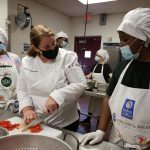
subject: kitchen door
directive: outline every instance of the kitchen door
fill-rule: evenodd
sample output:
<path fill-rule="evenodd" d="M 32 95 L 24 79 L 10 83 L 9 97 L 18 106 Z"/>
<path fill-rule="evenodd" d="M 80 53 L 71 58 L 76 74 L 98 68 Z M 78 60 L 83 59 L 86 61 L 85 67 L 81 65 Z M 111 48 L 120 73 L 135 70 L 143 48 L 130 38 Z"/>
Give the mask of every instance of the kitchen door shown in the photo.
<path fill-rule="evenodd" d="M 96 63 L 95 58 L 94 60 L 96 52 L 96 51 L 100 49 L 101 43 L 101 36 L 88 36 L 84 37 L 75 37 L 75 52 L 77 53 L 78 57 L 79 64 L 80 64 L 82 68 L 85 75 L 86 75 L 90 72 L 92 68 Z"/>

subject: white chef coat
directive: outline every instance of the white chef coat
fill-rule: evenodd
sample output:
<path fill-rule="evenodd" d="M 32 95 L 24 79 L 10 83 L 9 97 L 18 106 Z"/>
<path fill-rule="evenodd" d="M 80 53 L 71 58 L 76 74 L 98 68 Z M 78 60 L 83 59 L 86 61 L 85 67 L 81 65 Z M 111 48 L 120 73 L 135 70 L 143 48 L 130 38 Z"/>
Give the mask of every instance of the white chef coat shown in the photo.
<path fill-rule="evenodd" d="M 109 103 L 111 111 L 113 123 L 114 123 L 110 137 L 110 141 L 114 143 L 123 143 L 122 146 L 127 147 L 139 149 L 142 149 L 149 145 L 150 139 L 150 116 L 149 118 L 150 108 L 149 109 L 150 101 L 149 102 L 150 95 L 150 89 L 143 89 L 127 87 L 127 86 L 121 84 L 121 82 L 127 69 L 132 61 L 125 68 L 120 76 L 119 80 L 111 97 L 110 98 Z"/>
<path fill-rule="evenodd" d="M 75 52 L 65 50 L 60 48 L 58 55 L 55 60 L 48 63 L 43 63 L 38 56 L 34 58 L 27 56 L 23 58 L 22 63 L 23 67 L 19 78 L 17 92 L 20 105 L 20 111 L 27 106 L 34 106 L 34 110 L 38 113 L 44 112 L 45 104 L 49 95 L 57 102 L 59 106 L 59 110 L 51 114 L 47 119 L 47 123 L 50 123 L 59 127 L 65 127 L 69 125 L 75 121 L 79 118 L 77 110 L 77 101 L 79 97 L 83 94 L 86 87 L 86 80 L 84 75 L 77 61 L 77 56 Z"/>

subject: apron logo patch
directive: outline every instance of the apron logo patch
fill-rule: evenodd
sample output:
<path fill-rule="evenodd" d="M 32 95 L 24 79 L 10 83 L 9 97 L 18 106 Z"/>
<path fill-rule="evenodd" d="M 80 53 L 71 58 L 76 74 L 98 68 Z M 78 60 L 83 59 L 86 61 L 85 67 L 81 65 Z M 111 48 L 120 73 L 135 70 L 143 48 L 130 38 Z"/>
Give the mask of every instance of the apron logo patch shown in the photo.
<path fill-rule="evenodd" d="M 9 87 L 12 83 L 12 82 L 11 78 L 7 77 L 3 77 L 1 80 L 1 84 L 5 87 Z"/>
<path fill-rule="evenodd" d="M 135 135 L 135 140 L 137 144 L 148 144 L 150 142 L 148 142 L 146 137 L 142 135 L 137 135 L 136 137 Z"/>
<path fill-rule="evenodd" d="M 129 119 L 133 119 L 133 115 L 135 102 L 134 100 L 126 99 L 122 109 L 121 116 L 122 116 Z"/>

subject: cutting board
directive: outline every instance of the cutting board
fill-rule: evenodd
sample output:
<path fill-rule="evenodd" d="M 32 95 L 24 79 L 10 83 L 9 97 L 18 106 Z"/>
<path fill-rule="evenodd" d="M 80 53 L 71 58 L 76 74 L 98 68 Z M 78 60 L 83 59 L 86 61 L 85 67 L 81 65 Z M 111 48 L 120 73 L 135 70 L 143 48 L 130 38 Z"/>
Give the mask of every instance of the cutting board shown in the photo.
<path fill-rule="evenodd" d="M 20 124 L 19 128 L 17 129 L 18 128 L 13 129 L 15 130 L 9 131 L 9 135 L 22 134 L 31 134 L 38 135 L 42 135 L 46 136 L 59 138 L 62 134 L 62 131 L 56 129 L 43 125 L 41 125 L 43 129 L 43 130 L 37 133 L 31 133 L 30 130 L 25 130 L 27 131 L 22 132 L 22 129 L 26 126 L 22 118 L 18 117 L 14 117 L 6 120 L 12 121 L 10 122 L 13 124 Z"/>

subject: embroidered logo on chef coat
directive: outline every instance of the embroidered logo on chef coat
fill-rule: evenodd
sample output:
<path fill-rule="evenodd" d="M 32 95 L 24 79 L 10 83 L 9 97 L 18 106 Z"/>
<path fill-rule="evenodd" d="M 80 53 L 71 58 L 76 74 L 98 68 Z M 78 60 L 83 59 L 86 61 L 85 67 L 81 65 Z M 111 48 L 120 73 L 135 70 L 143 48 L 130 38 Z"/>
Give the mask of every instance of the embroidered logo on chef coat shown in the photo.
<path fill-rule="evenodd" d="M 132 119 L 133 117 L 134 108 L 135 102 L 134 100 L 126 99 L 123 106 L 122 110 L 121 115 L 122 116 L 129 119 Z"/>
<path fill-rule="evenodd" d="M 32 72 L 38 72 L 38 70 L 32 70 L 29 68 L 25 68 L 24 66 L 24 69 L 29 71 Z"/>

